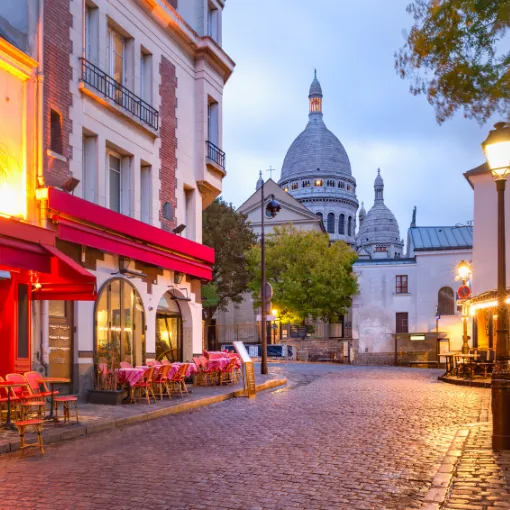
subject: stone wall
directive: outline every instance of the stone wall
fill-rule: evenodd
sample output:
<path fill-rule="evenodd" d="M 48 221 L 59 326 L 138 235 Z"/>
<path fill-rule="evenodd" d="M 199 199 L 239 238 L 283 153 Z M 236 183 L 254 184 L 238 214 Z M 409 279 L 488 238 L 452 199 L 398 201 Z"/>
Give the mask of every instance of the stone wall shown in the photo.
<path fill-rule="evenodd" d="M 357 342 L 350 339 L 308 338 L 303 339 L 289 338 L 282 339 L 282 343 L 297 347 L 297 361 L 329 361 L 347 363 L 348 359 L 346 344 L 351 346 L 351 358 L 355 348 L 357 351 Z"/>

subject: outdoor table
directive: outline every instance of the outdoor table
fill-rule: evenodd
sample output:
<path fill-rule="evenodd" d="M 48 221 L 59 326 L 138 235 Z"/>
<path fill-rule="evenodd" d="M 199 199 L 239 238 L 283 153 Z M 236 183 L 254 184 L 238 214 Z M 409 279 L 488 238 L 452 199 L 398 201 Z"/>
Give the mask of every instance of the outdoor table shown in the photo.
<path fill-rule="evenodd" d="M 51 377 L 45 377 L 47 378 L 42 378 L 37 381 L 42 384 L 46 383 L 50 384 L 50 390 L 51 394 L 50 401 L 50 413 L 43 419 L 49 421 L 53 420 L 56 421 L 56 417 L 54 413 L 54 384 L 61 384 L 70 383 L 71 379 L 67 378 Z"/>
<path fill-rule="evenodd" d="M 144 373 L 148 367 L 139 366 L 134 368 L 118 368 L 115 372 L 117 379 L 117 383 L 123 385 L 121 386 L 127 385 L 128 395 L 123 401 L 124 402 L 134 403 L 132 396 L 132 388 L 142 377 Z"/>
<path fill-rule="evenodd" d="M 0 381 L 0 388 L 7 388 L 7 416 L 5 425 L 1 428 L 6 428 L 15 431 L 17 430 L 16 426 L 11 422 L 11 393 L 10 389 L 15 387 L 19 387 L 28 386 L 28 383 L 24 383 L 8 381 Z"/>
<path fill-rule="evenodd" d="M 208 362 L 208 367 L 212 370 L 217 370 L 221 371 L 225 369 L 229 364 L 231 362 L 231 358 L 219 358 L 217 359 L 209 359 Z"/>
<path fill-rule="evenodd" d="M 460 365 L 463 365 L 463 374 L 465 378 L 467 376 L 465 368 L 467 364 L 471 367 L 471 366 L 476 359 L 480 357 L 480 355 L 478 354 L 462 354 L 457 353 L 455 356 L 457 366 L 457 370 Z M 462 360 L 459 364 L 458 360 Z M 474 372 L 473 370 L 473 374 L 474 376 Z"/>
<path fill-rule="evenodd" d="M 446 352 L 448 353 L 443 353 L 439 355 L 445 357 L 446 369 L 446 374 L 453 374 L 455 370 L 455 356 L 459 354 L 458 352 Z"/>

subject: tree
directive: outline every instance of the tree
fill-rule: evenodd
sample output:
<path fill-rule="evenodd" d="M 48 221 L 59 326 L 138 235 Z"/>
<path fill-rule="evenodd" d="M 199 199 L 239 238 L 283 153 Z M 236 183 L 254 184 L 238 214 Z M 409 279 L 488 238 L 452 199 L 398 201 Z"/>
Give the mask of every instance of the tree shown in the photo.
<path fill-rule="evenodd" d="M 327 234 L 313 231 L 300 231 L 291 226 L 274 229 L 274 235 L 268 237 L 266 243 L 266 279 L 272 285 L 274 293 L 272 303 L 278 310 L 282 323 L 301 323 L 307 318 L 336 322 L 352 304 L 352 297 L 358 290 L 357 280 L 352 271 L 352 266 L 357 257 L 354 251 L 344 242 L 331 243 Z M 260 306 L 260 244 L 250 249 L 249 256 L 255 276 L 250 285 L 256 302 Z"/>
<path fill-rule="evenodd" d="M 232 204 L 228 204 L 220 198 L 212 203 L 203 213 L 203 243 L 215 249 L 215 262 L 213 268 L 213 278 L 211 283 L 202 287 L 202 299 L 206 328 L 209 326 L 214 315 L 219 310 L 225 310 L 229 302 L 240 303 L 243 299 L 242 295 L 248 290 L 248 286 L 253 277 L 251 267 L 246 256 L 246 251 L 255 243 L 256 238 L 246 220 L 246 216 L 236 212 Z"/>
<path fill-rule="evenodd" d="M 463 110 L 465 118 L 473 118 L 482 123 L 495 113 L 508 116 L 510 100 L 510 52 L 502 40 L 510 25 L 510 0 L 413 0 L 406 9 L 415 19 L 405 45 L 395 56 L 395 67 L 401 78 L 412 78 L 411 92 L 415 95 L 426 94 L 429 102 L 435 109 L 437 121 L 441 124 L 458 110 Z"/>

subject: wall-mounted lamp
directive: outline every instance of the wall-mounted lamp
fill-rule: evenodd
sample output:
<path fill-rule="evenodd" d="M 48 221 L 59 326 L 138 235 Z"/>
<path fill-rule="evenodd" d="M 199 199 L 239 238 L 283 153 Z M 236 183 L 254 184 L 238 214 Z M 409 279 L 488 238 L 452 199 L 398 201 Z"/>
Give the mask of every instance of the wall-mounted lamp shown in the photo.
<path fill-rule="evenodd" d="M 131 259 L 126 257 L 120 256 L 119 259 L 119 271 L 121 272 L 127 270 L 128 270 Z"/>
<path fill-rule="evenodd" d="M 183 273 L 179 272 L 175 272 L 174 275 L 174 282 L 175 284 L 179 284 L 182 282 L 184 275 Z"/>
<path fill-rule="evenodd" d="M 80 180 L 73 177 L 72 177 L 66 181 L 62 186 L 62 190 L 69 193 L 74 193 L 74 191 L 77 186 L 80 182 Z"/>
<path fill-rule="evenodd" d="M 180 235 L 186 227 L 186 225 L 184 224 L 180 224 L 180 225 L 176 227 L 171 231 L 175 234 Z"/>

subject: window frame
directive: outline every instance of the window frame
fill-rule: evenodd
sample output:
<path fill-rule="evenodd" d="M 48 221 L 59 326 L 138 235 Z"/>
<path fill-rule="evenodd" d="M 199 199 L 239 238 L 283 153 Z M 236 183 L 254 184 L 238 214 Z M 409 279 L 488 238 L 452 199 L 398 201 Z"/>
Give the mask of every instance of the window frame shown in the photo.
<path fill-rule="evenodd" d="M 107 148 L 106 150 L 107 164 L 107 170 L 108 168 L 107 177 L 107 208 L 118 213 L 123 214 L 122 206 L 123 190 L 123 174 L 122 176 L 123 168 L 123 159 L 121 155 L 112 150 Z M 110 157 L 116 157 L 119 161 L 119 210 L 112 209 L 111 204 L 111 178 L 110 174 L 112 170 L 115 171 L 110 165 Z"/>
<path fill-rule="evenodd" d="M 409 292 L 409 284 L 408 275 L 396 275 L 395 278 L 395 293 L 398 294 L 408 294 Z"/>
<path fill-rule="evenodd" d="M 395 317 L 396 323 L 395 330 L 396 334 L 402 334 L 409 333 L 409 313 L 407 312 L 396 312 L 396 316 Z M 399 318 L 401 319 L 399 322 Z"/>

